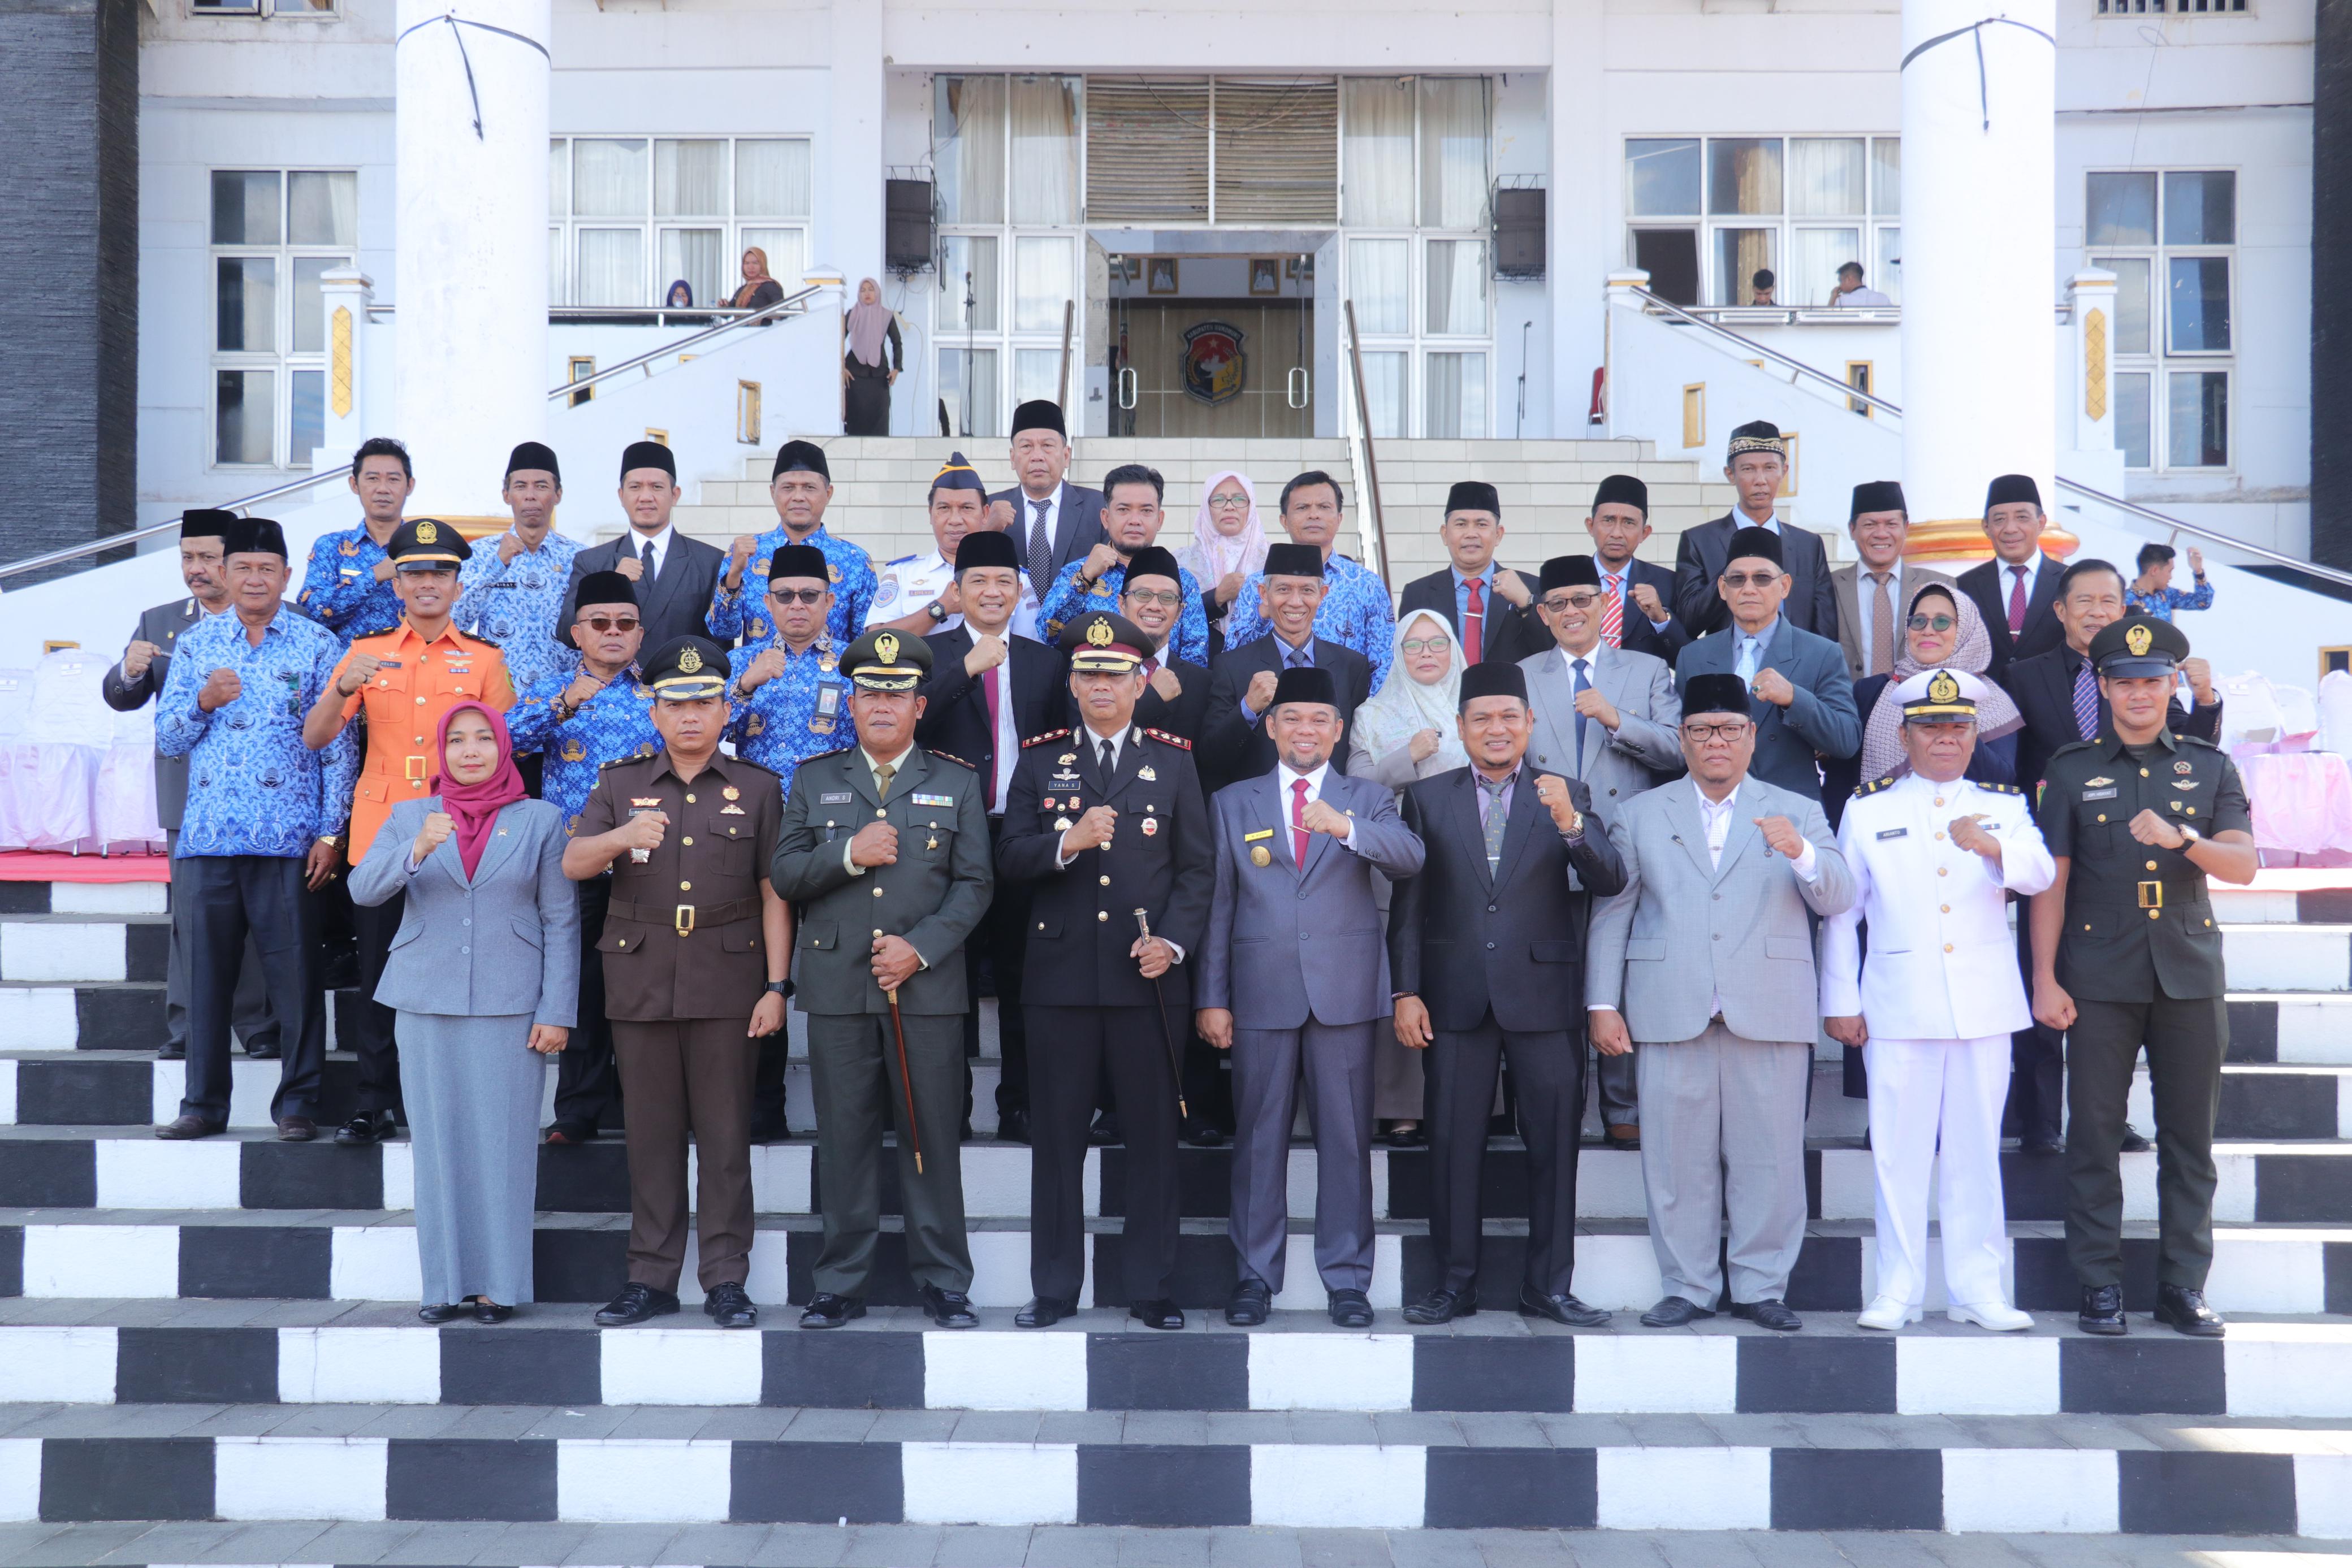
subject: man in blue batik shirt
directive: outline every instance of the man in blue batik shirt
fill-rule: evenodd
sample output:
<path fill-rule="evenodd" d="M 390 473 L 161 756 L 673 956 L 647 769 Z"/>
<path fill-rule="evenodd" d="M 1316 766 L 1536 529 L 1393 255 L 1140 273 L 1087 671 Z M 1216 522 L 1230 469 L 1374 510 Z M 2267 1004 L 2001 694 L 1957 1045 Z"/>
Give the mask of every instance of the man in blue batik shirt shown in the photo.
<path fill-rule="evenodd" d="M 392 587 L 393 566 L 387 551 L 391 538 L 404 519 L 404 506 L 415 486 L 408 453 L 400 441 L 375 436 L 362 443 L 354 455 L 349 485 L 363 508 L 361 527 L 321 534 L 310 551 L 298 603 L 301 611 L 348 645 L 354 638 L 387 632 L 401 624 L 404 611 Z"/>
<path fill-rule="evenodd" d="M 1070 561 L 1055 579 L 1039 608 L 1040 640 L 1052 643 L 1065 625 L 1091 611 L 1118 613 L 1128 563 L 1137 550 L 1154 544 L 1164 522 L 1162 476 L 1142 465 L 1125 465 L 1106 475 L 1102 488 L 1105 498 L 1102 517 L 1108 541 L 1093 546 L 1085 559 Z M 1208 629 L 1199 584 L 1189 570 L 1179 567 L 1184 606 L 1170 643 L 1174 657 L 1198 665 L 1208 663 Z"/>
<path fill-rule="evenodd" d="M 562 494 L 555 452 L 539 442 L 525 442 L 512 449 L 501 494 L 514 518 L 510 530 L 478 548 L 459 570 L 459 597 L 452 622 L 460 629 L 500 648 L 513 688 L 519 694 L 553 674 L 568 676 L 580 659 L 577 650 L 557 634 L 559 617 L 570 581 L 572 559 L 583 546 L 551 528 Z"/>
<path fill-rule="evenodd" d="M 1293 542 L 1316 547 L 1325 558 L 1328 591 L 1314 623 L 1314 634 L 1360 653 L 1370 663 L 1370 692 L 1377 694 L 1386 678 L 1393 654 L 1394 610 L 1387 587 L 1376 574 L 1349 558 L 1333 553 L 1344 501 L 1338 482 L 1322 471 L 1307 471 L 1291 479 L 1282 490 L 1279 519 Z M 1225 648 L 1230 651 L 1271 633 L 1271 624 L 1265 615 L 1258 590 L 1263 572 L 1246 578 L 1228 618 Z"/>
<path fill-rule="evenodd" d="M 757 536 L 739 536 L 732 543 L 727 570 L 715 588 L 707 621 L 713 639 L 726 644 L 738 638 L 757 650 L 774 636 L 774 622 L 766 602 L 769 586 L 767 565 L 776 551 L 788 545 L 811 545 L 824 554 L 833 597 L 824 630 L 834 650 L 844 648 L 860 633 L 878 585 L 872 559 L 865 549 L 827 532 L 822 519 L 833 493 L 825 454 L 813 443 L 795 439 L 780 447 L 772 476 L 771 493 L 781 524 Z"/>
<path fill-rule="evenodd" d="M 763 577 L 768 586 L 765 612 L 779 632 L 763 645 L 738 647 L 730 654 L 733 718 L 728 734 L 740 756 L 777 774 L 788 797 L 793 775 L 808 758 L 845 748 L 856 740 L 848 703 L 849 683 L 838 669 L 838 651 L 826 632 L 833 598 L 824 572 L 827 559 L 812 544 L 788 544 L 773 551 Z"/>
<path fill-rule="evenodd" d="M 2193 591 L 2186 591 L 2171 587 L 2176 552 L 2170 545 L 2152 542 L 2142 546 L 2137 559 L 2138 575 L 2125 594 L 2126 613 L 2142 613 L 2168 622 L 2177 610 L 2204 611 L 2214 603 L 2214 590 L 2207 578 L 2202 552 L 2192 547 L 2188 550 L 2194 585 Z"/>
<path fill-rule="evenodd" d="M 183 1141 L 223 1133 L 229 1116 L 232 1004 L 248 933 L 264 957 L 271 1010 L 281 1025 L 281 1070 L 271 1113 L 281 1140 L 299 1143 L 314 1137 L 326 1035 L 313 893 L 336 873 L 358 766 L 358 752 L 348 731 L 317 752 L 303 745 L 303 717 L 332 680 L 343 644 L 282 600 L 289 571 L 283 531 L 273 520 L 236 517 L 224 527 L 224 556 L 233 612 L 205 618 L 180 638 L 154 722 L 156 749 L 189 759 L 188 796 L 173 861 L 174 900 L 185 909 L 189 936 L 185 1085 L 178 1116 L 154 1130 L 158 1137 Z"/>
<path fill-rule="evenodd" d="M 603 767 L 623 758 L 652 756 L 663 744 L 650 716 L 655 695 L 635 665 L 644 637 L 633 581 L 609 570 L 583 576 L 570 634 L 580 654 L 576 670 L 542 676 L 520 692 L 506 720 L 516 758 L 537 752 L 542 767 L 542 797 L 563 811 L 568 831 L 574 830 Z M 581 951 L 578 1019 L 559 1061 L 553 1119 L 544 1141 L 558 1147 L 592 1141 L 617 1105 L 617 1089 L 599 944 L 610 902 L 611 876 L 600 873 L 578 883 Z"/>

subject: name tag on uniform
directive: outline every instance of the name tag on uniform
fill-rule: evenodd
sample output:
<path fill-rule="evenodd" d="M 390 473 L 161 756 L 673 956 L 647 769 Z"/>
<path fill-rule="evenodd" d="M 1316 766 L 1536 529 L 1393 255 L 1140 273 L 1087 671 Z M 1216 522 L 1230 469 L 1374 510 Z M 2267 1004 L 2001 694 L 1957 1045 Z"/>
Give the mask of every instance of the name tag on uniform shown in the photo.
<path fill-rule="evenodd" d="M 2117 799 L 2118 789 L 2113 787 L 2103 789 L 2084 790 L 2080 799 L 2085 801 Z"/>
<path fill-rule="evenodd" d="M 1902 827 L 1877 831 L 1876 838 L 1881 841 L 1897 839 L 1907 836 L 1908 827 Z"/>
<path fill-rule="evenodd" d="M 452 662 L 446 666 L 451 674 L 466 674 L 471 673 L 469 664 Z"/>
<path fill-rule="evenodd" d="M 956 804 L 954 796 L 922 792 L 918 791 L 911 796 L 912 804 L 919 806 L 935 806 L 951 808 Z"/>
<path fill-rule="evenodd" d="M 1244 842 L 1252 842 L 1270 839 L 1274 836 L 1275 830 L 1266 829 L 1245 833 L 1244 837 Z"/>
<path fill-rule="evenodd" d="M 820 794 L 819 804 L 850 804 L 854 799 L 852 793 L 845 791 L 839 792 L 824 792 Z"/>

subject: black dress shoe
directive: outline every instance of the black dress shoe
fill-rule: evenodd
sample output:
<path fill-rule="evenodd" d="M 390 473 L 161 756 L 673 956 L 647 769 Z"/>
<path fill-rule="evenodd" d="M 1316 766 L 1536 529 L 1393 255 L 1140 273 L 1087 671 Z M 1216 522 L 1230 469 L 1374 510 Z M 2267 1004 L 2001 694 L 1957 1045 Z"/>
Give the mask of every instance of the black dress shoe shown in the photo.
<path fill-rule="evenodd" d="M 498 1304 L 485 1298 L 473 1302 L 472 1314 L 477 1322 L 487 1325 L 493 1325 L 506 1322 L 514 1316 L 516 1309 L 513 1304 Z"/>
<path fill-rule="evenodd" d="M 1128 1316 L 1154 1330 L 1177 1331 L 1185 1327 L 1185 1317 L 1180 1307 L 1171 1299 L 1160 1298 L 1131 1303 Z"/>
<path fill-rule="evenodd" d="M 2077 1326 L 2084 1333 L 2112 1336 L 2125 1335 L 2128 1331 L 2121 1285 L 2084 1286 L 2082 1291 Z"/>
<path fill-rule="evenodd" d="M 156 1061 L 181 1061 L 185 1059 L 185 1049 L 184 1042 L 167 1042 L 156 1050 Z"/>
<path fill-rule="evenodd" d="M 748 1143 L 754 1145 L 767 1145 L 787 1141 L 793 1136 L 785 1118 L 779 1116 L 772 1119 L 762 1119 L 754 1123 L 748 1134 Z"/>
<path fill-rule="evenodd" d="M 980 1321 L 965 1293 L 926 1285 L 918 1288 L 923 1311 L 940 1329 L 967 1329 L 978 1327 Z"/>
<path fill-rule="evenodd" d="M 339 1146 L 365 1146 L 391 1137 L 395 1130 L 394 1119 L 389 1112 L 360 1112 L 337 1130 L 332 1141 Z"/>
<path fill-rule="evenodd" d="M 1063 1320 L 1074 1316 L 1077 1309 L 1076 1300 L 1039 1297 L 1033 1300 L 1016 1313 L 1014 1319 L 1016 1326 L 1030 1329 L 1047 1328 Z"/>
<path fill-rule="evenodd" d="M 756 1328 L 758 1321 L 758 1309 L 740 1282 L 726 1281 L 715 1286 L 708 1292 L 703 1311 L 722 1329 L 742 1329 Z"/>
<path fill-rule="evenodd" d="M 1533 1291 L 1523 1287 L 1517 1308 L 1521 1315 L 1544 1317 L 1566 1326 L 1595 1328 L 1606 1325 L 1612 1319 L 1610 1312 L 1590 1306 L 1570 1293 L 1553 1294 Z"/>
<path fill-rule="evenodd" d="M 1031 1113 L 1024 1109 L 1013 1108 L 1000 1112 L 998 1137 L 1003 1140 L 1026 1145 L 1032 1143 Z"/>
<path fill-rule="evenodd" d="M 190 1140 L 219 1134 L 226 1130 L 225 1125 L 210 1124 L 193 1114 L 182 1114 L 170 1122 L 154 1127 L 153 1134 L 156 1138 L 170 1141 Z"/>
<path fill-rule="evenodd" d="M 800 1320 L 800 1327 L 806 1329 L 829 1329 L 841 1327 L 851 1320 L 865 1317 L 866 1309 L 863 1300 L 821 1291 L 805 1307 Z"/>
<path fill-rule="evenodd" d="M 1328 1311 L 1330 1320 L 1335 1326 L 1350 1329 L 1370 1328 L 1375 1320 L 1365 1291 L 1351 1289 L 1332 1290 L 1328 1294 Z"/>
<path fill-rule="evenodd" d="M 1197 1147 L 1214 1148 L 1224 1146 L 1228 1141 L 1227 1135 L 1221 1128 L 1207 1124 L 1198 1124 L 1187 1130 L 1182 1136 L 1184 1142 Z"/>
<path fill-rule="evenodd" d="M 1114 1113 L 1106 1111 L 1098 1113 L 1089 1131 L 1089 1142 L 1097 1147 L 1117 1145 L 1123 1140 L 1118 1118 Z"/>
<path fill-rule="evenodd" d="M 277 1132 L 278 1140 L 292 1143 L 308 1142 L 315 1138 L 317 1130 L 315 1124 L 310 1118 L 299 1115 L 289 1115 L 278 1120 Z"/>
<path fill-rule="evenodd" d="M 1224 1319 L 1230 1325 L 1245 1327 L 1261 1326 L 1266 1322 L 1270 1308 L 1272 1292 L 1265 1281 L 1245 1277 L 1238 1282 L 1223 1309 Z"/>
<path fill-rule="evenodd" d="M 1696 1321 L 1714 1317 L 1713 1309 L 1704 1308 L 1678 1294 L 1669 1294 L 1642 1314 L 1639 1321 L 1643 1326 L 1654 1328 L 1671 1328 L 1684 1326 Z"/>
<path fill-rule="evenodd" d="M 1428 1146 L 1429 1136 L 1425 1124 L 1417 1124 L 1411 1128 L 1391 1130 L 1387 1140 L 1391 1146 L 1400 1148 L 1415 1148 Z"/>
<path fill-rule="evenodd" d="M 2222 1337 L 2226 1332 L 2226 1320 L 2207 1305 L 2201 1291 L 2168 1284 L 2159 1284 L 2154 1315 L 2157 1321 L 2169 1325 L 2181 1333 L 2198 1337 Z"/>
<path fill-rule="evenodd" d="M 679 1299 L 674 1292 L 656 1290 L 641 1282 L 630 1281 L 612 1301 L 595 1313 L 593 1321 L 600 1326 L 610 1327 L 630 1326 L 648 1321 L 656 1316 L 679 1312 Z"/>
<path fill-rule="evenodd" d="M 2133 1154 L 2146 1152 L 2152 1146 L 2149 1139 L 2140 1134 L 2126 1122 L 2124 1126 L 2119 1144 L 2119 1153 Z"/>
<path fill-rule="evenodd" d="M 2036 1136 L 2021 1140 L 2020 1154 L 2046 1156 L 2063 1154 L 2065 1148 L 2063 1141 L 2053 1138 Z"/>
<path fill-rule="evenodd" d="M 544 1135 L 543 1142 L 548 1146 L 576 1146 L 592 1141 L 596 1135 L 593 1129 L 582 1127 L 578 1124 L 559 1122 L 550 1126 Z"/>
<path fill-rule="evenodd" d="M 1780 1299 L 1769 1298 L 1753 1302 L 1735 1303 L 1729 1307 L 1730 1315 L 1755 1322 L 1758 1326 L 1779 1332 L 1799 1332 L 1803 1326 L 1801 1317 Z"/>
<path fill-rule="evenodd" d="M 250 1060 L 279 1060 L 281 1055 L 281 1048 L 276 1040 L 255 1043 L 247 1043 L 244 1048 L 244 1054 Z"/>
<path fill-rule="evenodd" d="M 420 1306 L 415 1316 L 425 1323 L 435 1325 L 447 1323 L 468 1314 L 473 1309 L 470 1303 L 457 1302 Z"/>
<path fill-rule="evenodd" d="M 1454 1291 L 1439 1287 L 1425 1297 L 1405 1307 L 1402 1315 L 1408 1323 L 1424 1326 L 1434 1326 L 1475 1314 L 1479 1309 L 1475 1290 Z"/>

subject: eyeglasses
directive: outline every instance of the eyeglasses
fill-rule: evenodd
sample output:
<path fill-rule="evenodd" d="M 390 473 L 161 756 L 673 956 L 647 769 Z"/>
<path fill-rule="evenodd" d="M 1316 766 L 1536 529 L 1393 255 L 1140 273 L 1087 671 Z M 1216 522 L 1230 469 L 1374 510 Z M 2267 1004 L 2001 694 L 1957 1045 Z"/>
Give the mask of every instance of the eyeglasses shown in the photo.
<path fill-rule="evenodd" d="M 1440 635 L 1432 637 L 1406 639 L 1400 645 L 1401 651 L 1409 653 L 1419 653 L 1450 650 L 1449 641 Z"/>
<path fill-rule="evenodd" d="M 818 603 L 830 590 L 824 589 L 793 589 L 772 586 L 769 595 L 780 604 L 792 604 L 796 603 L 813 606 Z"/>
<path fill-rule="evenodd" d="M 1547 597 L 1542 602 L 1543 608 L 1556 613 L 1568 609 L 1582 612 L 1590 610 L 1602 597 L 1596 591 Z"/>
<path fill-rule="evenodd" d="M 1933 631 L 1940 632 L 1951 630 L 1957 623 L 1957 618 L 1951 615 L 1940 614 L 1932 615 L 1915 613 L 1907 617 L 1906 623 L 1908 630 L 1915 632 Z"/>
<path fill-rule="evenodd" d="M 1210 496 L 1208 505 L 1213 508 L 1234 509 L 1246 508 L 1251 503 L 1251 497 L 1245 493 L 1228 493 Z"/>
<path fill-rule="evenodd" d="M 1736 591 L 1744 587 L 1751 586 L 1760 589 L 1768 588 L 1780 580 L 1785 574 L 1779 571 L 1739 573 L 1726 571 L 1720 578 L 1723 586 Z"/>
<path fill-rule="evenodd" d="M 1734 743 L 1748 730 L 1750 725 L 1746 719 L 1727 723 L 1708 725 L 1685 723 L 1681 727 L 1685 738 L 1698 744 Z"/>
<path fill-rule="evenodd" d="M 1141 604 L 1155 605 L 1171 608 L 1181 606 L 1183 601 L 1183 596 L 1181 591 L 1155 591 L 1138 589 L 1129 589 L 1126 595 L 1132 601 Z"/>
<path fill-rule="evenodd" d="M 642 623 L 635 617 L 617 618 L 602 615 L 591 615 L 580 618 L 582 622 L 597 633 L 604 634 L 616 631 L 625 634 L 637 630 Z"/>

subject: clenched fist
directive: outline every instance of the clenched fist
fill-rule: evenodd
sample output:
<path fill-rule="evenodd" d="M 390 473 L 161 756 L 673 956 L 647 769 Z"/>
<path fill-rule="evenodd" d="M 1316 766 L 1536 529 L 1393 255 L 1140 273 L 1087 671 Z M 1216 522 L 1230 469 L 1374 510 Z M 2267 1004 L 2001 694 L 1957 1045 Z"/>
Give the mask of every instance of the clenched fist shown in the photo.
<path fill-rule="evenodd" d="M 1277 686 L 1277 677 L 1275 672 L 1262 670 L 1253 674 L 1244 699 L 1244 705 L 1254 713 L 1263 717 L 1272 705 Z"/>
<path fill-rule="evenodd" d="M 123 674 L 129 681 L 137 681 L 143 677 L 154 658 L 161 651 L 157 645 L 142 640 L 133 640 L 127 648 L 122 662 Z"/>
<path fill-rule="evenodd" d="M 387 581 L 393 577 L 395 569 L 393 562 L 387 559 L 375 564 L 373 573 L 375 581 Z"/>
<path fill-rule="evenodd" d="M 1160 937 L 1140 937 L 1130 946 L 1130 956 L 1138 958 L 1142 977 L 1156 979 L 1164 975 L 1175 963 L 1174 948 Z"/>
<path fill-rule="evenodd" d="M 1769 847 L 1793 862 L 1802 856 L 1808 842 L 1787 817 L 1776 815 L 1753 819 Z"/>
<path fill-rule="evenodd" d="M 860 829 L 851 841 L 850 856 L 853 864 L 867 868 L 894 864 L 898 858 L 898 830 L 887 821 L 877 820 L 869 822 Z"/>
<path fill-rule="evenodd" d="M 1954 818 L 1948 825 L 1948 831 L 1954 846 L 1986 858 L 1998 865 L 2003 857 L 2000 841 L 1982 828 L 1983 813 L 1972 813 Z"/>
<path fill-rule="evenodd" d="M 1517 572 L 1497 569 L 1494 580 L 1495 593 L 1515 606 L 1525 610 L 1532 601 L 1532 594 L 1524 579 Z"/>
<path fill-rule="evenodd" d="M 1585 825 L 1583 818 L 1575 806 L 1567 781 L 1558 775 L 1546 773 L 1538 776 L 1536 782 L 1537 799 L 1549 810 L 1556 829 L 1564 833 L 1582 831 Z"/>
<path fill-rule="evenodd" d="M 642 580 L 644 570 L 642 562 L 635 557 L 624 557 L 616 562 L 614 570 L 625 578 L 633 581 Z"/>
<path fill-rule="evenodd" d="M 1595 687 L 1589 686 L 1575 695 L 1573 706 L 1576 712 L 1614 732 L 1622 723 L 1621 712 Z"/>
<path fill-rule="evenodd" d="M 214 670 L 199 692 L 198 706 L 203 711 L 212 712 L 238 698 L 242 692 L 241 679 L 233 669 L 224 666 Z"/>
<path fill-rule="evenodd" d="M 1152 674 L 1150 679 L 1150 689 L 1166 702 L 1171 703 L 1180 699 L 1182 694 L 1182 683 L 1167 664 L 1161 664 Z"/>
<path fill-rule="evenodd" d="M 339 695 L 349 696 L 364 687 L 382 666 L 382 661 L 374 655 L 355 651 L 348 659 L 343 669 L 337 677 L 336 689 Z"/>
<path fill-rule="evenodd" d="M 1442 743 L 1442 737 L 1434 728 L 1424 728 L 1414 733 L 1408 740 L 1409 755 L 1415 763 L 1424 761 L 1438 750 Z"/>
<path fill-rule="evenodd" d="M 664 839 L 668 821 L 666 813 L 657 810 L 634 813 L 617 831 L 622 843 L 632 852 L 649 852 L 659 847 Z"/>
<path fill-rule="evenodd" d="M 1003 665 L 1008 654 L 1008 645 L 1003 637 L 995 634 L 976 634 L 973 639 L 973 645 L 964 657 L 963 665 L 967 675 L 976 678 L 989 669 Z"/>
<path fill-rule="evenodd" d="M 1792 705 L 1795 690 L 1789 679 L 1775 669 L 1766 668 L 1759 672 L 1751 686 L 1752 695 L 1760 700 L 1784 707 Z"/>
<path fill-rule="evenodd" d="M 1865 1019 L 1860 1015 L 1831 1016 L 1824 1019 L 1824 1028 L 1832 1039 L 1843 1045 L 1859 1049 L 1867 1043 L 1868 1034 Z"/>
<path fill-rule="evenodd" d="M 1602 1055 L 1612 1056 L 1626 1054 L 1633 1047 L 1622 1014 L 1612 1009 L 1599 1009 L 1588 1012 L 1588 1026 L 1590 1037 L 1596 1050 Z"/>
<path fill-rule="evenodd" d="M 525 549 L 523 541 L 510 529 L 500 537 L 498 548 L 498 557 L 501 564 L 508 564 Z M 560 1043 L 555 1049 L 562 1050 Z"/>
<path fill-rule="evenodd" d="M 1633 585 L 1632 593 L 1635 606 L 1654 625 L 1667 620 L 1667 613 L 1654 585 L 1645 583 Z"/>
<path fill-rule="evenodd" d="M 739 568 L 750 560 L 757 543 L 756 537 L 749 534 L 736 536 L 730 542 L 729 556 L 731 567 Z"/>
<path fill-rule="evenodd" d="M 1322 800 L 1307 801 L 1300 814 L 1299 824 L 1311 832 L 1320 832 L 1344 841 L 1351 831 L 1351 819 Z"/>
<path fill-rule="evenodd" d="M 1089 551 L 1078 575 L 1088 584 L 1098 583 L 1104 575 L 1118 559 L 1118 552 L 1112 545 L 1107 542 L 1095 545 Z"/>
<path fill-rule="evenodd" d="M 1064 832 L 1062 846 L 1064 855 L 1073 855 L 1083 850 L 1108 845 L 1112 840 L 1118 817 L 1117 810 L 1107 805 L 1098 805 L 1085 811 L 1073 827 Z"/>
<path fill-rule="evenodd" d="M 454 821 L 450 815 L 443 811 L 434 811 L 427 814 L 414 841 L 411 859 L 420 866 L 444 842 L 449 839 L 454 831 Z"/>
<path fill-rule="evenodd" d="M 746 668 L 738 679 L 739 689 L 747 695 L 768 682 L 781 676 L 785 672 L 786 657 L 782 643 L 772 643 Z"/>

